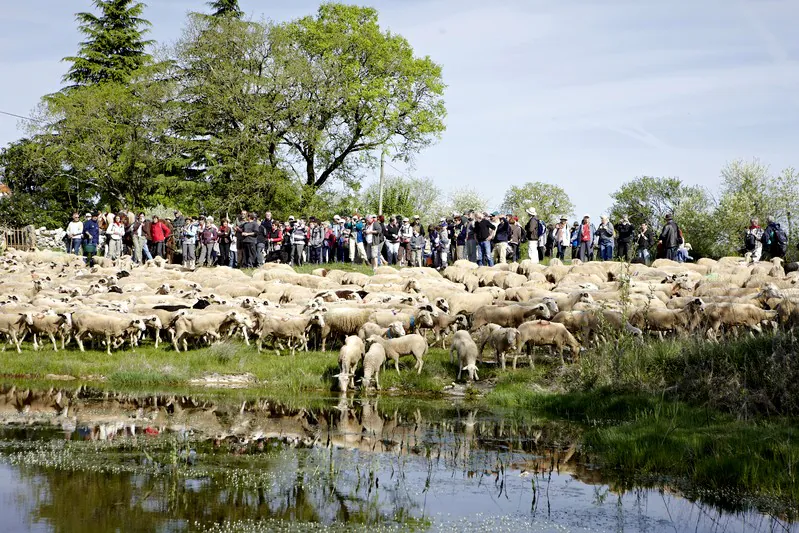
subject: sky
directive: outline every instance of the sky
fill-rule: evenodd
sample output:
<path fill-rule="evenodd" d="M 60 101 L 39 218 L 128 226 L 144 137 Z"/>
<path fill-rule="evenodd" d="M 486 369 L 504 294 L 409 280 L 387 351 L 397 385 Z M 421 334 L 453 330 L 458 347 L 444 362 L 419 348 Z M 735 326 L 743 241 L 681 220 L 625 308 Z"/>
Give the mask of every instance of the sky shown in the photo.
<path fill-rule="evenodd" d="M 575 216 L 590 213 L 594 218 L 611 206 L 610 195 L 625 182 L 642 175 L 679 177 L 685 182 L 718 190 L 721 168 L 731 160 L 758 158 L 776 172 L 799 163 L 799 34 L 793 30 L 799 15 L 799 0 L 673 0 L 668 2 L 616 0 L 375 0 L 367 4 L 379 9 L 381 26 L 406 37 L 418 55 L 428 55 L 443 66 L 448 115 L 442 141 L 420 153 L 411 169 L 395 162 L 389 170 L 430 178 L 446 193 L 465 186 L 482 193 L 492 208 L 499 205 L 508 187 L 534 180 L 562 185 L 576 206 Z M 31 0 L 4 3 L 0 29 L 0 111 L 29 115 L 43 95 L 58 90 L 67 67 L 60 58 L 76 53 L 80 39 L 73 13 L 92 10 L 91 0 Z M 205 0 L 149 0 L 144 16 L 153 23 L 149 37 L 165 44 L 179 38 L 188 11 L 206 11 Z M 288 20 L 316 12 L 318 2 L 303 0 L 239 1 L 249 19 Z M 0 147 L 25 135 L 18 119 L 0 114 Z"/>

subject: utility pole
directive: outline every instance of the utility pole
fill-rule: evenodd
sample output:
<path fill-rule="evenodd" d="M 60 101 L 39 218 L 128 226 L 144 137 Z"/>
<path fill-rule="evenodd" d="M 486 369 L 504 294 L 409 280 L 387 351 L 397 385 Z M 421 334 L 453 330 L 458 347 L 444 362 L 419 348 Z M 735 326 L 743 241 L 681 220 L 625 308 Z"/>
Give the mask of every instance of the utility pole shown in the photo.
<path fill-rule="evenodd" d="M 384 181 L 385 152 L 385 148 L 381 148 L 380 172 L 379 181 L 379 204 L 378 215 L 383 215 L 383 203 Z"/>

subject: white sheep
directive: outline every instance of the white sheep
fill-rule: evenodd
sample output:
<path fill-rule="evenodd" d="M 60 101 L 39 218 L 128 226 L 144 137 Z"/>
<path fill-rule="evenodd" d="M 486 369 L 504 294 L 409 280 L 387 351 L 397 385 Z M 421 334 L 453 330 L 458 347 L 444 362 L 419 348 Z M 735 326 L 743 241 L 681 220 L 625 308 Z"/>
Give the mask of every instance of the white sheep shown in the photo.
<path fill-rule="evenodd" d="M 332 377 L 338 378 L 339 390 L 343 392 L 347 391 L 348 385 L 354 388 L 354 377 L 358 363 L 363 359 L 365 352 L 365 345 L 362 339 L 356 336 L 348 336 L 339 353 L 339 373 Z"/>
<path fill-rule="evenodd" d="M 362 384 L 364 390 L 368 389 L 371 383 L 372 377 L 374 377 L 377 389 L 380 390 L 379 376 L 380 370 L 386 359 L 386 352 L 384 347 L 378 342 L 373 342 L 369 348 L 364 357 L 363 363 L 364 373 Z"/>
<path fill-rule="evenodd" d="M 458 374 L 457 379 L 460 380 L 462 371 L 467 371 L 470 380 L 474 381 L 479 380 L 477 373 L 477 368 L 478 348 L 468 331 L 462 330 L 455 333 L 450 349 L 450 356 L 451 360 L 454 353 L 458 354 Z"/>
<path fill-rule="evenodd" d="M 382 344 L 385 349 L 386 355 L 394 361 L 395 369 L 399 374 L 399 358 L 403 355 L 414 355 L 416 362 L 414 367 L 420 375 L 424 362 L 423 358 L 428 350 L 428 345 L 426 339 L 420 335 L 416 334 L 411 334 L 395 339 L 387 339 L 374 335 L 367 339 L 367 345 L 371 346 L 375 342 Z"/>

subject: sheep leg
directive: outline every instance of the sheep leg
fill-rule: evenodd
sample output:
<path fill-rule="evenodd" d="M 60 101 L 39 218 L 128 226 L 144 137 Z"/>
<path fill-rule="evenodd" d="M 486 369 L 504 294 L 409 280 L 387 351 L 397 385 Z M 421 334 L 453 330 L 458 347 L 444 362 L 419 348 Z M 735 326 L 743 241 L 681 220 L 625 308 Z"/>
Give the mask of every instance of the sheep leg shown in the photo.
<path fill-rule="evenodd" d="M 381 386 L 379 382 L 379 375 L 380 371 L 379 368 L 378 368 L 375 373 L 375 381 L 377 390 L 381 390 Z"/>
<path fill-rule="evenodd" d="M 156 329 L 155 332 L 155 346 L 156 350 L 159 346 L 160 340 L 160 329 Z"/>
<path fill-rule="evenodd" d="M 242 327 L 242 332 L 245 342 L 245 343 L 248 347 L 250 346 L 248 333 L 246 327 Z"/>
<path fill-rule="evenodd" d="M 48 334 L 53 346 L 55 352 L 59 351 L 58 350 L 56 341 L 55 336 L 53 333 L 50 333 Z"/>
<path fill-rule="evenodd" d="M 181 351 L 179 345 L 180 339 L 181 341 L 180 337 L 173 332 L 172 336 L 172 340 L 173 346 L 176 352 L 180 352 Z"/>
<path fill-rule="evenodd" d="M 451 346 L 451 347 L 449 351 L 450 361 L 451 365 L 454 361 L 453 355 L 455 350 L 454 351 L 454 346 Z"/>
<path fill-rule="evenodd" d="M 81 352 L 85 352 L 84 346 L 82 338 L 82 335 L 78 333 L 78 334 L 75 335 L 75 338 L 78 344 L 79 348 Z"/>
<path fill-rule="evenodd" d="M 21 341 L 18 337 L 16 333 L 17 332 L 12 332 L 12 338 L 14 343 L 15 343 L 17 350 L 18 353 L 21 353 Z"/>
<path fill-rule="evenodd" d="M 418 370 L 417 374 L 421 374 L 422 369 L 424 362 L 422 357 L 421 356 L 417 358 L 417 362 Z"/>
<path fill-rule="evenodd" d="M 459 380 L 461 379 L 462 367 L 460 362 L 458 365 L 458 371 L 457 380 Z"/>
<path fill-rule="evenodd" d="M 37 335 L 35 332 L 33 335 L 33 345 L 34 351 L 38 351 L 39 347 L 37 341 Z"/>
<path fill-rule="evenodd" d="M 112 343 L 111 336 L 110 332 L 106 332 L 105 336 L 105 340 L 107 349 L 107 355 L 111 356 L 111 345 Z"/>
<path fill-rule="evenodd" d="M 396 356 L 392 356 L 393 360 L 394 358 L 395 368 L 398 374 L 399 374 L 400 371 L 399 368 L 398 360 L 399 362 L 399 356 L 397 353 Z"/>

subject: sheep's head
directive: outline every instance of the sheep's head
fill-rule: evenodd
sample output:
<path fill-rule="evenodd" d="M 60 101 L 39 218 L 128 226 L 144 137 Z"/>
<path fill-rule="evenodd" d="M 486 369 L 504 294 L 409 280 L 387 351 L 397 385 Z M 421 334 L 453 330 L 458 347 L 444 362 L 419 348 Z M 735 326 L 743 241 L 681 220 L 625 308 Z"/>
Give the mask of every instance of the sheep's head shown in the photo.
<path fill-rule="evenodd" d="M 436 299 L 434 303 L 436 307 L 440 309 L 446 313 L 449 313 L 450 307 L 449 303 L 445 298 L 441 297 L 440 297 Z"/>
<path fill-rule="evenodd" d="M 321 328 L 325 328 L 325 321 L 323 312 L 316 312 L 311 315 L 308 324 L 309 328 L 310 327 L 315 325 Z"/>
<path fill-rule="evenodd" d="M 392 338 L 404 336 L 406 333 L 403 325 L 401 321 L 396 321 L 389 324 L 388 329 L 389 334 Z"/>
<path fill-rule="evenodd" d="M 515 328 L 508 328 L 506 331 L 506 342 L 507 346 L 510 350 L 514 351 L 518 349 L 518 343 L 520 339 L 520 332 Z"/>
<path fill-rule="evenodd" d="M 555 299 L 551 297 L 543 297 L 543 303 L 549 310 L 552 315 L 559 313 L 559 308 Z"/>
<path fill-rule="evenodd" d="M 132 329 L 134 329 L 138 330 L 142 332 L 146 331 L 146 326 L 145 322 L 141 319 L 134 319 L 131 323 L 130 325 Z"/>
<path fill-rule="evenodd" d="M 592 303 L 595 301 L 589 291 L 581 291 L 579 297 L 579 301 L 585 303 Z"/>
<path fill-rule="evenodd" d="M 431 328 L 435 325 L 432 312 L 423 310 L 418 313 L 417 319 L 417 328 Z"/>
<path fill-rule="evenodd" d="M 455 317 L 455 321 L 454 323 L 456 327 L 456 329 L 464 329 L 462 330 L 468 329 L 469 325 L 468 324 L 468 320 L 465 315 L 459 314 Z"/>

